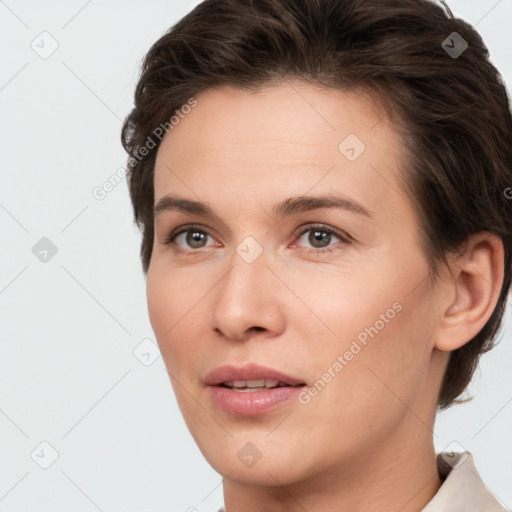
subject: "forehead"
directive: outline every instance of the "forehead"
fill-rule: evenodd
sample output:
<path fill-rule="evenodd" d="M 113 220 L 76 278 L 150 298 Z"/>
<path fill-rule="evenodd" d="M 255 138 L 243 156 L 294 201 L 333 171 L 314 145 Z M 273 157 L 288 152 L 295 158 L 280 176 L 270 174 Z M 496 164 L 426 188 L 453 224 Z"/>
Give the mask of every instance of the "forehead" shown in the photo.
<path fill-rule="evenodd" d="M 170 192 L 210 202 L 230 200 L 234 206 L 236 197 L 241 208 L 260 207 L 263 200 L 273 204 L 286 195 L 340 191 L 367 205 L 381 206 L 384 201 L 404 201 L 398 183 L 398 170 L 403 158 L 401 141 L 376 98 L 362 91 L 348 92 L 329 89 L 300 82 L 284 82 L 263 89 L 256 93 L 225 86 L 209 89 L 196 96 L 197 104 L 163 139 L 158 150 L 155 167 L 155 202 Z"/>
<path fill-rule="evenodd" d="M 291 144 L 294 152 L 302 150 L 303 155 L 310 153 L 309 149 L 313 146 L 337 149 L 337 145 L 351 132 L 372 146 L 376 138 L 390 142 L 394 135 L 384 111 L 376 97 L 363 91 L 348 92 L 331 89 L 296 81 L 286 81 L 262 89 L 257 92 L 251 92 L 228 86 L 223 86 L 207 89 L 196 97 L 197 105 L 173 127 L 160 146 L 163 152 L 168 145 L 177 156 L 181 156 L 183 145 L 191 142 L 192 134 L 199 157 L 204 151 L 211 155 L 217 148 L 229 145 L 242 147 L 245 152 L 252 151 L 256 152 L 262 144 L 268 148 L 278 148 L 284 153 Z"/>

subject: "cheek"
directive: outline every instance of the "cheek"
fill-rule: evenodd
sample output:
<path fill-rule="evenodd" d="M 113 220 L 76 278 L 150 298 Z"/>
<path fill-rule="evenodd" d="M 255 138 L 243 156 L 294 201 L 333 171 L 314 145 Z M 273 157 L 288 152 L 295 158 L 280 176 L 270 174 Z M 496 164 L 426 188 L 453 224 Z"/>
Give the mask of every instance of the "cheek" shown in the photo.
<path fill-rule="evenodd" d="M 432 330 L 427 320 L 430 311 L 426 297 L 418 296 L 400 297 L 400 300 L 392 302 L 396 295 L 381 302 L 377 308 L 366 309 L 366 321 L 362 324 L 345 317 L 346 324 L 351 326 L 352 336 L 341 338 L 338 350 L 333 350 L 330 359 L 334 360 L 338 355 L 343 354 L 343 368 L 339 373 L 336 385 L 336 392 L 327 397 L 327 407 L 338 407 L 341 422 L 346 418 L 357 418 L 366 425 L 380 424 L 384 430 L 386 424 L 390 427 L 412 407 L 427 379 L 432 348 L 431 343 Z M 393 304 L 396 308 L 389 308 Z"/>
<path fill-rule="evenodd" d="M 148 270 L 146 285 L 146 292 L 149 318 L 156 335 L 162 341 L 172 336 L 173 332 L 184 323 L 190 321 L 188 314 L 204 293 L 204 282 L 199 279 L 188 270 L 168 268 L 164 258 L 154 258 Z"/>
<path fill-rule="evenodd" d="M 428 286 L 425 282 L 416 288 L 414 283 L 420 283 L 426 274 L 422 264 L 404 266 L 408 271 L 396 272 L 397 262 L 392 262 L 387 266 L 384 258 L 378 266 L 365 265 L 364 269 L 353 267 L 350 272 L 320 273 L 305 282 L 297 292 L 308 299 L 308 306 L 316 313 L 318 318 L 297 315 L 295 320 L 308 337 L 307 351 L 301 355 L 310 363 L 309 375 L 312 382 L 316 382 L 322 398 L 312 398 L 323 408 L 341 411 L 341 415 L 364 418 L 369 415 L 361 409 L 380 411 L 403 409 L 403 402 L 412 402 L 428 371 L 432 348 L 433 312 Z M 329 331 L 319 322 L 318 317 L 328 327 Z"/>
<path fill-rule="evenodd" d="M 177 338 L 180 330 L 187 321 L 187 312 L 190 308 L 189 304 L 193 303 L 193 297 L 190 297 L 191 293 L 190 286 L 184 286 L 179 272 L 170 273 L 165 271 L 160 271 L 158 265 L 155 265 L 148 270 L 146 286 L 146 293 L 149 319 L 165 362 L 167 364 L 169 354 L 179 348 L 179 344 L 174 342 Z"/>
<path fill-rule="evenodd" d="M 173 311 L 172 292 L 171 294 L 166 280 L 150 265 L 147 276 L 146 287 L 146 294 L 149 318 L 155 335 L 160 343 L 162 341 L 165 330 L 170 328 L 172 324 L 169 320 L 169 313 Z"/>
<path fill-rule="evenodd" d="M 170 269 L 156 260 L 149 266 L 146 283 L 146 294 L 149 318 L 164 361 L 169 371 L 173 376 L 180 377 L 183 373 L 190 374 L 191 367 L 201 357 L 205 346 L 200 342 L 205 336 L 205 319 L 210 309 L 208 292 L 214 285 L 215 274 L 210 272 L 213 283 L 207 275 L 204 279 L 199 278 L 197 270 L 187 269 Z"/>

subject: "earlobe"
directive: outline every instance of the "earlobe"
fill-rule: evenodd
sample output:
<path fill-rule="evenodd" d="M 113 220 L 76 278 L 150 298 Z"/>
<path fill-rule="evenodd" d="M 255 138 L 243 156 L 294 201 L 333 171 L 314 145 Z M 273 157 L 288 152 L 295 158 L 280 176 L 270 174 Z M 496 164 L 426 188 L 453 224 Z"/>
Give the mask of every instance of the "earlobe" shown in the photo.
<path fill-rule="evenodd" d="M 445 293 L 440 294 L 451 298 L 439 310 L 440 317 L 435 336 L 435 348 L 442 351 L 450 351 L 458 349 L 477 335 L 487 322 L 497 304 L 504 277 L 504 250 L 502 240 L 496 236 L 488 233 L 480 233 L 472 236 L 468 242 L 465 252 L 450 264 L 452 275 L 441 285 Z"/>

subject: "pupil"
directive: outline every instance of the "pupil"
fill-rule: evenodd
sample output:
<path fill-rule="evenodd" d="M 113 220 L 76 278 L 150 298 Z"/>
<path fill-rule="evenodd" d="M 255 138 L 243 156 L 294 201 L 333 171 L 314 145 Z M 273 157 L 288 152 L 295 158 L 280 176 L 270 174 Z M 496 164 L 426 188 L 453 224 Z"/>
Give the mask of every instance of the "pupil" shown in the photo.
<path fill-rule="evenodd" d="M 326 231 L 315 230 L 317 231 L 311 231 L 311 233 L 309 237 L 309 241 L 313 246 L 318 247 L 324 247 L 329 244 L 331 235 L 330 234 L 325 232 Z M 318 245 L 317 246 L 317 242 L 326 242 L 326 243 Z"/>
<path fill-rule="evenodd" d="M 187 242 L 190 246 L 195 248 L 200 247 L 202 246 L 201 242 L 204 241 L 205 235 L 204 233 L 198 232 L 189 232 L 187 236 Z"/>

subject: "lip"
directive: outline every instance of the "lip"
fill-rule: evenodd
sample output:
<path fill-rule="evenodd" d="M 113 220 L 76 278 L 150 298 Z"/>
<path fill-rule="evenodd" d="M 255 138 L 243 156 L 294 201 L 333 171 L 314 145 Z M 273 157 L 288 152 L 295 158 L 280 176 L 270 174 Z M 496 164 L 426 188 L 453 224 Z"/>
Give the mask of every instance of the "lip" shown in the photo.
<path fill-rule="evenodd" d="M 255 415 L 267 413 L 277 408 L 296 397 L 305 387 L 304 381 L 275 369 L 254 364 L 249 364 L 242 367 L 237 367 L 230 365 L 225 365 L 217 368 L 207 375 L 205 382 L 208 387 L 212 401 L 218 408 L 226 412 L 241 415 Z M 270 388 L 258 391 L 234 391 L 219 384 L 228 381 L 237 381 L 259 380 L 265 378 L 277 380 L 290 385 L 283 387 Z"/>
<path fill-rule="evenodd" d="M 224 382 L 231 381 L 244 381 L 264 379 L 275 379 L 291 386 L 297 386 L 305 383 L 304 381 L 286 374 L 278 370 L 268 367 L 261 366 L 256 364 L 249 364 L 242 367 L 236 367 L 232 365 L 224 365 L 215 369 L 206 376 L 205 381 L 206 385 L 211 386 L 216 386 Z"/>
<path fill-rule="evenodd" d="M 218 385 L 208 386 L 212 401 L 218 408 L 226 412 L 234 414 L 251 416 L 264 414 L 274 410 L 295 398 L 306 387 L 303 385 L 292 387 L 283 387 L 271 388 L 260 391 L 246 391 L 248 392 L 235 391 Z"/>

